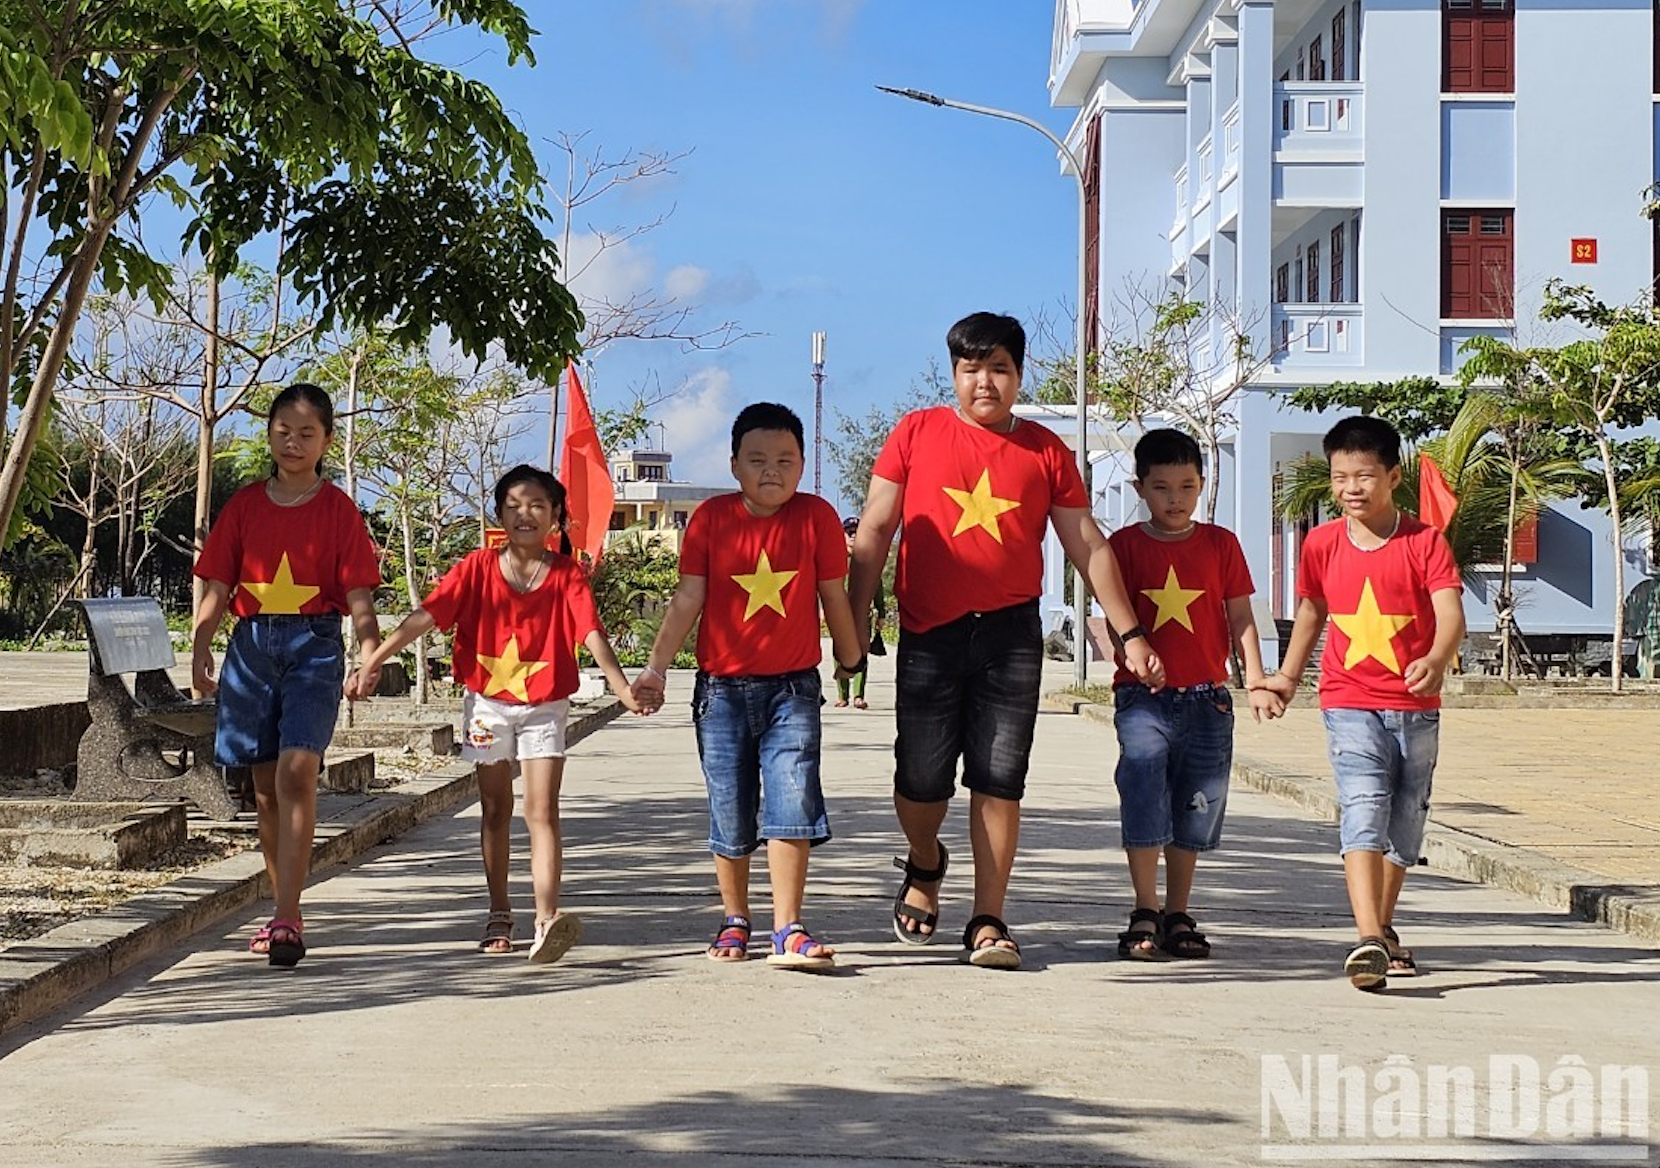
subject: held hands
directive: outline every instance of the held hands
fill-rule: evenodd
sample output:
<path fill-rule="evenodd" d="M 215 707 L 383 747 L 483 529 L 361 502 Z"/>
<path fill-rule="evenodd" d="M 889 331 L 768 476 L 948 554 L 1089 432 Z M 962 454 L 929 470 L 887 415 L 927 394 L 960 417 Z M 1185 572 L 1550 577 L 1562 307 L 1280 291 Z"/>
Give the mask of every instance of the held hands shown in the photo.
<path fill-rule="evenodd" d="M 372 698 L 378 687 L 381 671 L 379 666 L 363 666 L 349 675 L 345 683 L 344 694 L 349 701 L 365 700 Z"/>
<path fill-rule="evenodd" d="M 1287 700 L 1266 684 L 1267 678 L 1258 677 L 1247 681 L 1248 698 L 1254 719 L 1260 723 L 1265 716 L 1270 720 L 1282 716 L 1287 706 Z"/>
<path fill-rule="evenodd" d="M 1277 702 L 1277 709 L 1270 706 L 1265 709 L 1269 717 L 1273 718 L 1281 716 L 1294 699 L 1297 691 L 1297 680 L 1284 673 L 1277 671 L 1249 683 L 1250 698 L 1254 714 L 1259 710 L 1258 701 L 1258 694 L 1270 695 L 1273 700 Z"/>
<path fill-rule="evenodd" d="M 630 688 L 627 696 L 618 695 L 626 708 L 643 715 L 649 715 L 658 711 L 666 699 L 666 678 L 659 672 L 648 665 L 640 671 Z"/>
<path fill-rule="evenodd" d="M 1406 666 L 1403 675 L 1409 693 L 1421 697 L 1438 695 L 1442 689 L 1448 663 L 1426 656 L 1413 661 Z"/>

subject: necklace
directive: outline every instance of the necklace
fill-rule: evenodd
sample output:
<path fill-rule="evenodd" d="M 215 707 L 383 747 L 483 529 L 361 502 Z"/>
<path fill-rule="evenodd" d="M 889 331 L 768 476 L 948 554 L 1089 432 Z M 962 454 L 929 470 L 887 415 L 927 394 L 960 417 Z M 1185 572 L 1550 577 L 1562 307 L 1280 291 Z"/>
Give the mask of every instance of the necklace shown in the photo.
<path fill-rule="evenodd" d="M 291 499 L 280 499 L 275 492 L 276 479 L 268 480 L 266 486 L 267 498 L 274 504 L 281 507 L 296 507 L 307 501 L 320 490 L 324 480 L 319 476 L 310 487 L 297 496 Z"/>
<path fill-rule="evenodd" d="M 1354 535 L 1352 518 L 1345 516 L 1346 533 L 1350 542 L 1357 550 L 1369 553 L 1377 551 L 1386 546 L 1398 531 L 1402 513 L 1397 509 L 1394 516 L 1394 522 L 1387 534 L 1380 537 L 1380 542 L 1375 546 L 1371 547 L 1363 546 Z"/>
<path fill-rule="evenodd" d="M 524 594 L 534 590 L 547 564 L 547 560 L 545 554 L 540 557 L 528 581 L 521 580 L 516 562 L 511 554 L 503 551 L 511 578 L 510 582 L 517 592 Z"/>
<path fill-rule="evenodd" d="M 1185 536 L 1194 530 L 1198 525 L 1198 521 L 1190 521 L 1188 525 L 1178 531 L 1170 531 L 1160 528 L 1148 521 L 1144 521 L 1142 525 L 1145 532 L 1154 538 L 1167 539 L 1173 539 Z"/>

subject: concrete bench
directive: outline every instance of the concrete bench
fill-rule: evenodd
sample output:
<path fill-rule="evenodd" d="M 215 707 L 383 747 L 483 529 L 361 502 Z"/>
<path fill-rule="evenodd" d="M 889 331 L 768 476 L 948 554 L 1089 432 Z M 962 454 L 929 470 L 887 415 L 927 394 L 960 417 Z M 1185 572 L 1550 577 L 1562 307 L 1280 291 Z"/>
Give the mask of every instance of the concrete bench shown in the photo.
<path fill-rule="evenodd" d="M 89 669 L 87 709 L 91 723 L 79 742 L 75 800 L 117 802 L 161 795 L 184 797 L 215 819 L 231 819 L 238 810 L 226 791 L 225 780 L 213 762 L 216 703 L 213 699 L 192 699 L 178 689 L 166 672 L 176 663 L 171 639 L 159 604 L 149 597 L 80 600 L 88 635 Z M 123 678 L 132 674 L 131 688 Z"/>

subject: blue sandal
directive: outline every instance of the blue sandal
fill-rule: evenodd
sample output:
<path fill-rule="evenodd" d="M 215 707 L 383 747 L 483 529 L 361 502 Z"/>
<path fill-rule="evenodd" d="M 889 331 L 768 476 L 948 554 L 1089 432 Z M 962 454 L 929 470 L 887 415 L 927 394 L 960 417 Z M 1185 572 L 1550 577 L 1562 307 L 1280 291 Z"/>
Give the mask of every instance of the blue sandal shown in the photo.
<path fill-rule="evenodd" d="M 771 934 L 773 952 L 768 958 L 768 964 L 804 970 L 824 970 L 834 966 L 834 957 L 828 954 L 809 956 L 808 950 L 828 948 L 813 938 L 800 922 L 794 922 Z"/>
<path fill-rule="evenodd" d="M 714 941 L 705 952 L 708 959 L 720 962 L 735 962 L 747 959 L 751 928 L 751 921 L 742 915 L 733 915 L 723 918 L 723 924 Z"/>

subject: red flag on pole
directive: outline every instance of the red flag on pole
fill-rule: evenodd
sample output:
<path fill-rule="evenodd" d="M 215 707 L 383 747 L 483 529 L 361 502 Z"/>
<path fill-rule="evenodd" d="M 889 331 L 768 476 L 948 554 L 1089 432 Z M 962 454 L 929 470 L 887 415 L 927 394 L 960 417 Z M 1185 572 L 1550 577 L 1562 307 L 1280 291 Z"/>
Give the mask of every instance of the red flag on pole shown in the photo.
<path fill-rule="evenodd" d="M 602 552 L 614 505 L 615 493 L 606 456 L 601 445 L 586 396 L 573 362 L 567 369 L 566 434 L 559 467 L 559 477 L 567 490 L 567 529 L 573 549 L 586 552 L 592 562 L 597 563 Z"/>
<path fill-rule="evenodd" d="M 1421 521 L 1444 533 L 1449 526 L 1458 505 L 1458 499 L 1438 466 L 1428 454 L 1421 453 L 1419 469 L 1419 517 Z"/>

